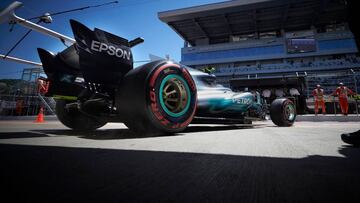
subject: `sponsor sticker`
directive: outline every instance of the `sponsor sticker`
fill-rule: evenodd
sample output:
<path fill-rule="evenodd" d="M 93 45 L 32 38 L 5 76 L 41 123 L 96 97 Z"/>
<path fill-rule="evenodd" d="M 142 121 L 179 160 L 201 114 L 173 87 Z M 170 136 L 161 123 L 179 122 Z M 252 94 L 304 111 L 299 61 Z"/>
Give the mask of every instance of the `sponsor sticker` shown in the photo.
<path fill-rule="evenodd" d="M 247 98 L 234 98 L 232 99 L 233 103 L 238 104 L 242 104 L 247 105 L 251 104 L 252 100 L 253 99 Z"/>
<path fill-rule="evenodd" d="M 94 40 L 91 43 L 91 50 L 98 52 L 104 53 L 104 52 L 111 56 L 115 56 L 119 58 L 125 59 L 130 61 L 131 59 L 131 51 L 129 50 L 127 50 L 104 43 Z"/>

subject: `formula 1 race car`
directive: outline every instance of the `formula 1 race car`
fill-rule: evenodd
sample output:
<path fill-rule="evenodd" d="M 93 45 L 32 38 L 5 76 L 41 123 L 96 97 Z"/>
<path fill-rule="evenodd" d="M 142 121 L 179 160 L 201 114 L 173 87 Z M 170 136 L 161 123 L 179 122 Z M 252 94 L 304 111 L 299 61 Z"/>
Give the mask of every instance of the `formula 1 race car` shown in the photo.
<path fill-rule="evenodd" d="M 252 120 L 264 119 L 267 110 L 264 101 L 258 93 L 252 93 L 248 92 L 236 93 L 227 88 L 216 84 L 216 77 L 180 64 L 165 60 L 154 61 L 133 69 L 133 57 L 130 48 L 144 41 L 140 38 L 130 41 L 99 29 L 91 30 L 77 21 L 69 20 L 75 37 L 76 43 L 59 53 L 55 55 L 39 47 L 38 52 L 50 87 L 45 95 L 57 98 L 56 111 L 59 120 L 68 127 L 77 130 L 94 130 L 104 125 L 108 122 L 122 122 L 133 131 L 145 133 L 175 133 L 184 130 L 191 122 L 214 123 L 248 123 Z M 288 99 L 277 99 L 271 105 L 270 112 L 271 118 L 276 125 L 283 126 L 291 126 L 295 120 L 296 114 L 294 104 Z"/>
<path fill-rule="evenodd" d="M 21 2 L 15 2 L 0 13 L 0 21 L 8 20 L 57 38 L 63 42 L 67 41 L 72 44 L 56 55 L 38 47 L 38 53 L 44 70 L 47 76 L 44 80 L 48 87 L 45 96 L 56 98 L 56 113 L 59 120 L 66 126 L 72 129 L 85 131 L 94 130 L 103 126 L 108 122 L 122 122 L 131 130 L 136 132 L 154 134 L 174 133 L 183 131 L 190 123 L 222 123 L 226 124 L 249 123 L 253 120 L 265 119 L 268 106 L 263 98 L 256 92 L 236 92 L 217 84 L 215 76 L 205 73 L 165 59 L 153 61 L 136 68 L 133 67 L 133 57 L 131 48 L 145 41 L 139 37 L 130 41 L 97 28 L 91 30 L 82 24 L 74 20 L 69 20 L 75 39 L 65 36 L 21 18 L 15 15 L 13 10 L 21 6 Z M 272 121 L 279 126 L 290 126 L 294 123 L 296 116 L 296 109 L 293 103 L 287 99 L 276 99 L 271 105 L 269 110 Z M 52 20 L 48 18 L 44 20 Z"/>

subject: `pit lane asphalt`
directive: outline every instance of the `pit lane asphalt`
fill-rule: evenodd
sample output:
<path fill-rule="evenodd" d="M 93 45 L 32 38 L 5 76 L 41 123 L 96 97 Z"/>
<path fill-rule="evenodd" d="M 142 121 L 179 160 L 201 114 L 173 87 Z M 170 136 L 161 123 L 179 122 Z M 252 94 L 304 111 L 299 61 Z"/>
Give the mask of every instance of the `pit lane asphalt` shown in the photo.
<path fill-rule="evenodd" d="M 344 144 L 340 139 L 340 133 L 356 131 L 360 128 L 360 122 L 297 122 L 293 128 L 275 127 L 270 121 L 256 123 L 252 125 L 229 126 L 219 125 L 191 125 L 185 132 L 170 136 L 147 136 L 134 134 L 121 124 L 111 123 L 92 133 L 79 133 L 71 131 L 56 121 L 37 124 L 30 121 L 0 121 L 0 174 L 1 198 L 11 197 L 15 201 L 28 201 L 67 202 L 71 201 L 112 202 L 197 202 L 201 201 L 220 202 L 338 202 L 360 202 L 360 149 Z"/>

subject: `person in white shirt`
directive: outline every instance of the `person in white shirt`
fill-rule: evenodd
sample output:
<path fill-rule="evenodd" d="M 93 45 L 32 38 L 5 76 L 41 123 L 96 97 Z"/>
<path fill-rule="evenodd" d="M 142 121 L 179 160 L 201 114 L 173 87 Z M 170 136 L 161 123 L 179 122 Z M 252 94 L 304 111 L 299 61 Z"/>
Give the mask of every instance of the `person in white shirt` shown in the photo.
<path fill-rule="evenodd" d="M 263 97 L 268 98 L 270 98 L 271 94 L 271 91 L 268 89 L 264 89 L 262 92 Z"/>
<path fill-rule="evenodd" d="M 283 97 L 284 96 L 284 92 L 283 89 L 276 89 L 275 94 L 277 97 Z"/>
<path fill-rule="evenodd" d="M 289 91 L 291 96 L 300 96 L 300 95 L 299 91 L 295 88 L 291 88 Z"/>

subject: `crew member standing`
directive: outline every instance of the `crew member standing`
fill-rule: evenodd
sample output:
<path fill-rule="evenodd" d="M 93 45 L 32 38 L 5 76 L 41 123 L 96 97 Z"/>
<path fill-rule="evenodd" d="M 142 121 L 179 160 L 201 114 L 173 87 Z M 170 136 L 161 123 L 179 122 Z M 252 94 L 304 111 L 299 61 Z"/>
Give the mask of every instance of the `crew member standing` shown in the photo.
<path fill-rule="evenodd" d="M 319 84 L 318 84 L 314 90 L 313 90 L 312 94 L 314 97 L 315 113 L 316 116 L 318 114 L 319 106 L 320 104 L 321 106 L 323 115 L 324 114 L 326 113 L 324 98 L 324 91 Z"/>
<path fill-rule="evenodd" d="M 339 103 L 341 108 L 342 114 L 347 115 L 348 113 L 348 95 L 355 95 L 355 93 L 351 90 L 348 88 L 341 82 L 340 84 L 339 82 L 339 87 L 334 91 L 333 95 L 338 96 L 339 98 Z"/>
<path fill-rule="evenodd" d="M 38 92 L 39 93 L 42 95 L 43 95 L 47 92 L 48 88 L 47 84 L 46 83 L 43 79 L 38 78 L 37 82 L 38 88 L 37 86 Z"/>

